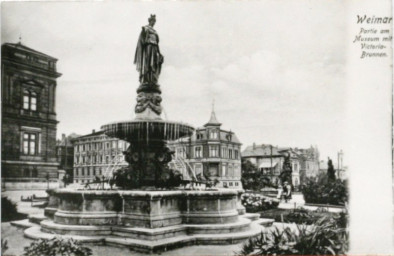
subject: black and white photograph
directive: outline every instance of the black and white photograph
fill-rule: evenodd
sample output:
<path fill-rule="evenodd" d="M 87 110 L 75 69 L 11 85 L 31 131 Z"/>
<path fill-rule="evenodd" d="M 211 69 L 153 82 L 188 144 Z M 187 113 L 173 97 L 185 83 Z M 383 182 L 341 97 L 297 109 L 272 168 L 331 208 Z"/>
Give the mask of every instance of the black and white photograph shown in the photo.
<path fill-rule="evenodd" d="M 391 118 L 392 114 L 392 18 L 389 0 L 372 10 L 371 0 L 359 5 L 352 1 L 308 1 L 304 0 L 216 1 L 7 1 L 1 2 L 1 83 L 2 101 L 1 134 L 1 255 L 99 255 L 161 255 L 165 256 L 252 255 L 336 255 L 378 253 L 393 253 L 393 203 Z M 385 225 L 390 232 L 374 233 Z"/>

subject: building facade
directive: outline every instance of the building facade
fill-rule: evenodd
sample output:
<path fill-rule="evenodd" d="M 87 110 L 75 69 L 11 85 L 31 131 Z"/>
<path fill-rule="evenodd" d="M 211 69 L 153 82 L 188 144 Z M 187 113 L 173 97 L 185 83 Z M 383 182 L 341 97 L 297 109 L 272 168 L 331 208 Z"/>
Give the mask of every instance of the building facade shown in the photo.
<path fill-rule="evenodd" d="M 221 129 L 221 123 L 218 122 L 214 111 L 212 111 L 210 120 L 202 128 L 197 128 L 191 137 L 183 138 L 169 143 L 169 147 L 175 151 L 174 160 L 170 163 L 171 167 L 177 169 L 182 173 L 185 180 L 218 180 L 217 187 L 240 189 L 242 188 L 241 179 L 241 159 L 240 150 L 241 144 L 236 135 L 232 132 Z"/>
<path fill-rule="evenodd" d="M 317 175 L 319 168 L 318 152 L 316 147 L 312 152 L 310 149 L 286 148 L 280 148 L 280 147 L 267 144 L 262 144 L 258 145 L 254 144 L 252 146 L 248 146 L 242 153 L 242 159 L 247 160 L 254 164 L 262 174 L 266 184 L 276 185 L 280 180 L 280 175 L 283 169 L 283 166 L 286 156 L 289 156 L 292 168 L 292 182 L 295 187 L 303 184 L 303 175 Z"/>
<path fill-rule="evenodd" d="M 56 154 L 56 139 L 57 123 L 55 106 L 57 79 L 61 74 L 57 72 L 56 67 L 57 59 L 27 47 L 19 43 L 15 44 L 5 43 L 2 47 L 2 144 L 2 179 L 24 179 L 29 180 L 51 178 L 57 178 L 58 164 Z"/>
<path fill-rule="evenodd" d="M 56 152 L 58 161 L 60 165 L 59 164 L 59 169 L 62 170 L 66 171 L 66 175 L 67 174 L 71 177 L 73 177 L 74 155 L 74 143 L 73 139 L 80 136 L 76 134 L 69 134 L 71 135 L 67 136 L 64 134 L 62 134 L 62 138 L 56 142 Z"/>
<path fill-rule="evenodd" d="M 118 139 L 109 137 L 102 131 L 97 132 L 93 130 L 91 134 L 78 137 L 73 140 L 74 148 L 74 171 L 73 175 L 74 183 L 84 184 L 85 183 L 94 181 L 96 177 L 106 177 L 111 176 L 113 171 L 121 167 L 128 166 L 128 163 L 125 161 L 123 153 L 128 147 L 128 143 Z"/>

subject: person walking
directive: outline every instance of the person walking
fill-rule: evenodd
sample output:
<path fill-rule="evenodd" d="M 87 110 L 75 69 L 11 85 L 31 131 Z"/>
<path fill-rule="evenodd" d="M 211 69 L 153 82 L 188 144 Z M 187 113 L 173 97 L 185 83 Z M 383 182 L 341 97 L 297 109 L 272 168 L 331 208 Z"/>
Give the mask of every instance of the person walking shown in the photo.
<path fill-rule="evenodd" d="M 285 201 L 287 204 L 288 200 L 292 199 L 292 189 L 290 184 L 286 181 L 285 183 L 284 181 L 284 193 Z"/>

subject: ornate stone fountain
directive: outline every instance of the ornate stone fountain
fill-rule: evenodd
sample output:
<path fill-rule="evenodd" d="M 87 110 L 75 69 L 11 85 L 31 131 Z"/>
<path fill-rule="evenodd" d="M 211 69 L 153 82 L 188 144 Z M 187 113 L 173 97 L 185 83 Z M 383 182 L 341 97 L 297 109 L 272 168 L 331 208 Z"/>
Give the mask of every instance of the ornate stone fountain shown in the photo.
<path fill-rule="evenodd" d="M 151 15 L 148 26 L 143 27 L 138 43 L 135 59 L 135 63 L 140 74 L 140 85 L 137 91 L 138 95 L 135 110 L 136 116 L 135 120 L 107 124 L 102 127 L 106 134 L 129 142 L 130 146 L 124 154 L 129 166 L 115 173 L 118 190 L 83 190 L 59 189 L 50 193 L 50 202 L 45 211 L 48 219 L 41 222 L 39 227 L 32 227 L 24 231 L 29 238 L 50 238 L 56 235 L 71 236 L 75 239 L 88 242 L 104 242 L 108 244 L 126 245 L 135 250 L 150 252 L 167 249 L 178 246 L 196 244 L 228 244 L 237 243 L 259 234 L 262 228 L 256 220 L 260 215 L 245 214 L 245 210 L 240 203 L 240 191 L 228 189 L 194 190 L 170 189 L 164 190 L 159 188 L 176 186 L 175 173 L 169 169 L 167 164 L 171 159 L 171 153 L 165 142 L 191 135 L 194 129 L 190 126 L 182 123 L 161 120 L 161 90 L 157 82 L 164 59 L 159 50 L 158 36 L 153 27 L 155 23 L 155 16 Z"/>

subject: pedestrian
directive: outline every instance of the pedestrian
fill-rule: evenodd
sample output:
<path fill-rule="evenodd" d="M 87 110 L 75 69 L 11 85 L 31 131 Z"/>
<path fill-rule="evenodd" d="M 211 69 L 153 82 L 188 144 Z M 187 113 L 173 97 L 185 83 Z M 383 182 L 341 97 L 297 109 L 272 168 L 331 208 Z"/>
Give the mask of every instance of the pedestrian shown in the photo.
<path fill-rule="evenodd" d="M 285 183 L 284 181 L 284 192 L 285 202 L 287 203 L 288 200 L 292 199 L 292 189 L 290 184 L 286 181 Z"/>
<path fill-rule="evenodd" d="M 279 201 L 282 201 L 283 191 L 283 187 L 279 182 L 278 186 L 278 190 L 277 199 L 279 199 Z"/>

